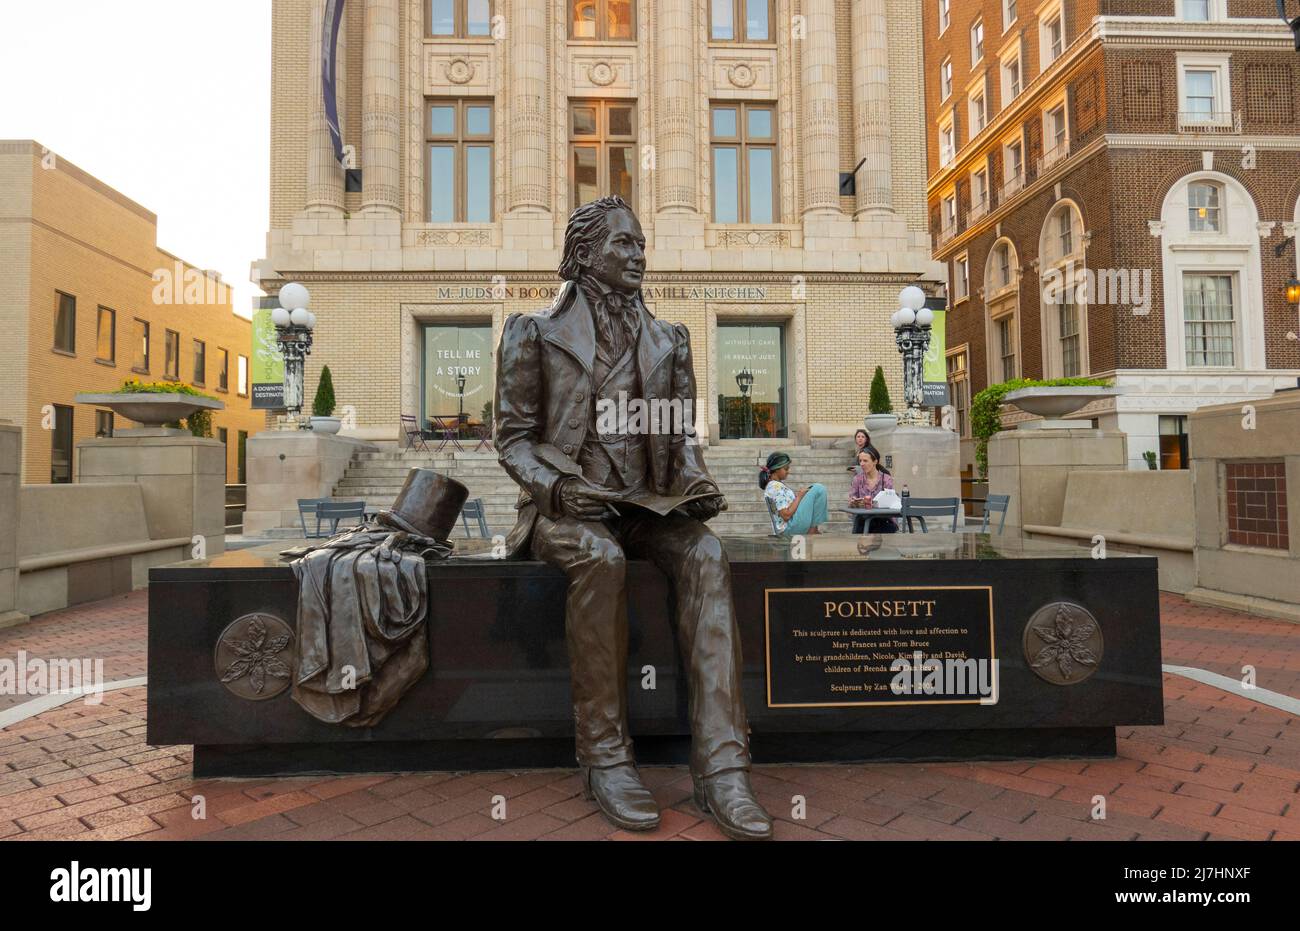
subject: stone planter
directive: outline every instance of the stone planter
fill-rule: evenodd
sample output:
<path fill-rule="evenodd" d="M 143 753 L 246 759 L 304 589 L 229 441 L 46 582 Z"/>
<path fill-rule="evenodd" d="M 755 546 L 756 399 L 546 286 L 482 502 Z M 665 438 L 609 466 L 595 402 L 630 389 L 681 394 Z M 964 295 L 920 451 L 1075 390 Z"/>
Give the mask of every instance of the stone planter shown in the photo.
<path fill-rule="evenodd" d="M 141 428 L 113 431 L 120 436 L 157 436 L 190 435 L 188 430 L 165 427 L 166 424 L 184 419 L 200 409 L 221 410 L 226 406 L 218 399 L 178 393 L 80 393 L 75 396 L 76 403 L 111 409 L 115 415 L 140 424 Z"/>
<path fill-rule="evenodd" d="M 883 414 L 869 414 L 864 419 L 864 425 L 869 434 L 873 434 L 882 430 L 893 428 L 898 424 L 898 415 L 894 413 L 885 413 Z"/>
<path fill-rule="evenodd" d="M 312 416 L 310 419 L 311 428 L 313 432 L 332 435 L 339 433 L 341 426 L 341 418 L 330 416 Z"/>
<path fill-rule="evenodd" d="M 1113 387 L 1097 386 L 1037 386 L 1018 389 L 1007 393 L 1003 400 L 1028 413 L 1048 419 L 1059 419 L 1079 410 L 1094 401 L 1121 395 L 1122 391 Z"/>

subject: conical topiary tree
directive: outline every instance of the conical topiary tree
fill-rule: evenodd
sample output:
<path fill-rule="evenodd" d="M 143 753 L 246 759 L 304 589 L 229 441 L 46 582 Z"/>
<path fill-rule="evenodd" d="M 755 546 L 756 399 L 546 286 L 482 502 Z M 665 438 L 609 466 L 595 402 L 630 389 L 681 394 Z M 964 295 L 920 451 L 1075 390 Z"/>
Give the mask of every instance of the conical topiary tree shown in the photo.
<path fill-rule="evenodd" d="M 322 417 L 332 416 L 336 405 L 334 389 L 332 382 L 332 375 L 327 364 L 322 369 L 318 387 L 313 401 L 312 410 L 313 416 Z"/>
<path fill-rule="evenodd" d="M 869 402 L 869 414 L 883 414 L 892 413 L 892 407 L 887 386 L 885 380 L 882 367 L 877 365 L 870 387 Z"/>

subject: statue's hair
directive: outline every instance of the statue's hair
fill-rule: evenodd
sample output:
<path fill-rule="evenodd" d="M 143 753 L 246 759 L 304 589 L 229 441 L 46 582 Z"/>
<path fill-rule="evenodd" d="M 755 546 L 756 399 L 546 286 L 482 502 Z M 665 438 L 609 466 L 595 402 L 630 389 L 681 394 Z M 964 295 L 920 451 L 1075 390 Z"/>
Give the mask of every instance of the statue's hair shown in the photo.
<path fill-rule="evenodd" d="M 632 209 L 620 196 L 610 195 L 584 204 L 575 209 L 568 219 L 565 235 L 563 254 L 558 273 L 562 279 L 574 281 L 578 280 L 582 266 L 577 257 L 578 247 L 584 244 L 592 251 L 598 250 L 603 244 L 609 230 L 608 217 L 616 208 L 632 213 Z"/>

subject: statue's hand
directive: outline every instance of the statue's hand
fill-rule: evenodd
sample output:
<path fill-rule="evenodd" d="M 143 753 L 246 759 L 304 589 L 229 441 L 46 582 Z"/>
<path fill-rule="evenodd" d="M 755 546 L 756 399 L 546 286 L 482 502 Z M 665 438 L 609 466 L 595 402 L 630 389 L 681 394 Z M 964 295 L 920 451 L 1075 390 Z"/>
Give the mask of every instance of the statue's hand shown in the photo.
<path fill-rule="evenodd" d="M 711 519 L 727 509 L 726 499 L 721 493 L 710 497 L 689 502 L 677 509 L 687 516 L 703 522 Z"/>
<path fill-rule="evenodd" d="M 610 508 L 610 502 L 616 501 L 619 497 L 616 493 L 605 491 L 592 487 L 577 479 L 572 479 L 564 482 L 560 491 L 560 503 L 564 513 L 568 516 L 581 521 L 597 521 L 608 515 Z"/>

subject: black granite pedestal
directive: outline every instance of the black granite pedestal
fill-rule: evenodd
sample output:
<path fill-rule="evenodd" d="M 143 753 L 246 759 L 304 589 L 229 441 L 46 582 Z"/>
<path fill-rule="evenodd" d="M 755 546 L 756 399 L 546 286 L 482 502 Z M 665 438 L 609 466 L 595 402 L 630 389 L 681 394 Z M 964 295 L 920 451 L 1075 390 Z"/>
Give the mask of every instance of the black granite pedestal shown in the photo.
<path fill-rule="evenodd" d="M 810 537 L 802 554 L 771 538 L 726 538 L 744 657 L 744 687 L 756 762 L 997 759 L 1113 756 L 1115 726 L 1163 724 L 1156 559 L 1117 555 L 1098 561 L 1077 548 L 1016 538 L 936 533 L 918 535 Z M 431 668 L 379 725 L 367 729 L 329 725 L 312 718 L 284 692 L 263 701 L 239 696 L 221 683 L 213 653 L 222 630 L 242 616 L 258 613 L 295 625 L 297 588 L 293 573 L 272 548 L 228 552 L 215 559 L 153 569 L 150 575 L 148 739 L 151 744 L 193 744 L 197 776 L 574 766 L 572 718 L 564 627 L 564 576 L 542 563 L 473 556 L 470 541 L 456 541 L 465 555 L 429 565 Z M 630 723 L 641 763 L 686 762 L 689 743 L 685 694 L 674 638 L 669 585 L 655 566 L 634 560 L 628 567 L 630 651 L 628 668 Z M 952 661 L 935 672 L 931 659 Z"/>

